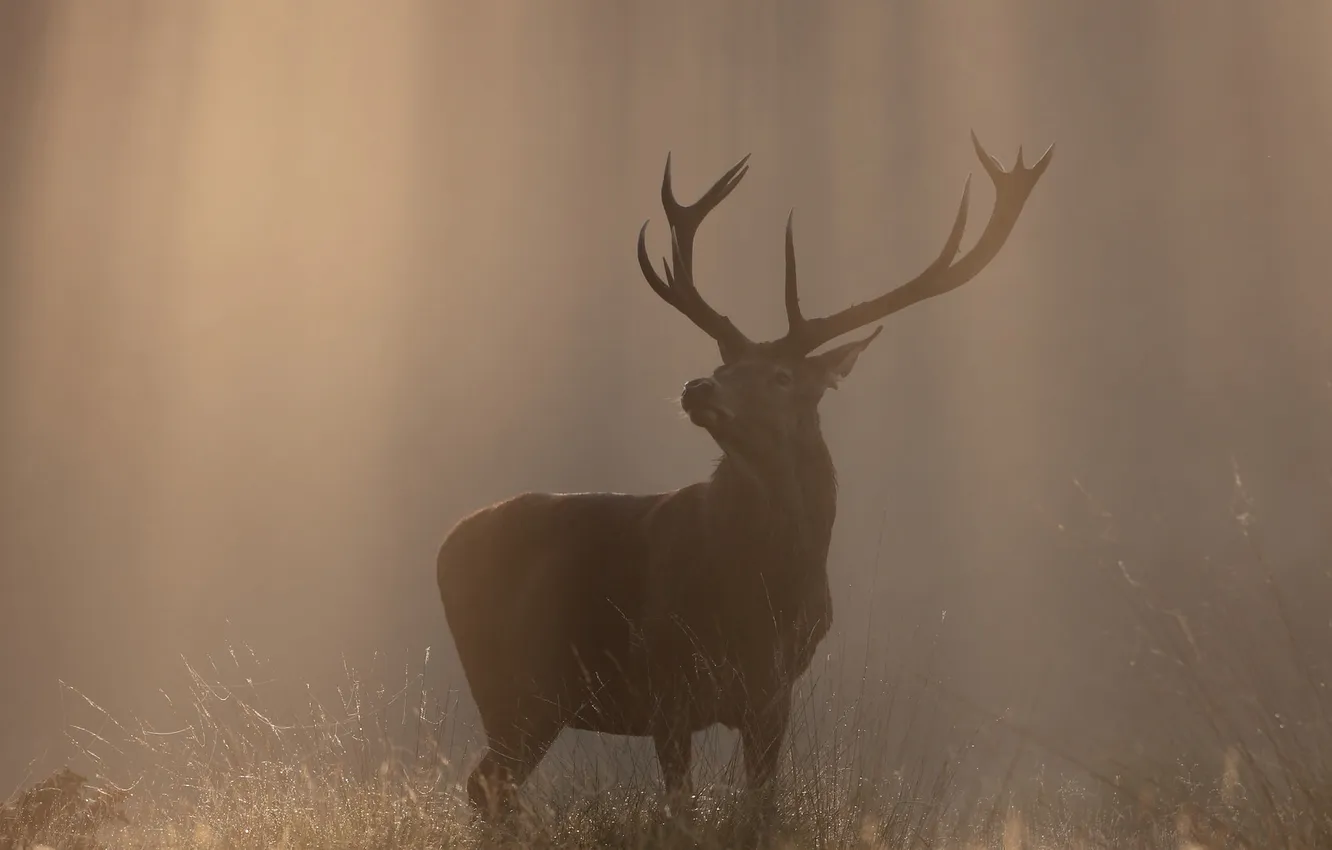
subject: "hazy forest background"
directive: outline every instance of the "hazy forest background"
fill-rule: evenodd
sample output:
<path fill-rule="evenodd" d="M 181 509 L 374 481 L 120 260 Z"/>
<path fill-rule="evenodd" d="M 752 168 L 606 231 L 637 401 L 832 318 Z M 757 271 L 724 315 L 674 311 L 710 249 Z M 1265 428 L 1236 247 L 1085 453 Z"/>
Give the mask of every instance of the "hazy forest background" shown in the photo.
<path fill-rule="evenodd" d="M 1171 753 L 1186 714 L 1134 609 L 1144 595 L 1257 675 L 1269 695 L 1322 664 L 1332 627 L 1332 290 L 1327 273 L 1332 200 L 1332 5 L 1302 2 L 793 2 L 214 2 L 23 0 L 0 4 L 0 794 L 64 760 L 71 684 L 119 716 L 152 715 L 190 662 L 225 655 L 228 641 L 253 647 L 274 690 L 330 690 L 346 679 L 344 665 L 398 671 L 433 647 L 427 685 L 462 687 L 434 584 L 433 554 L 453 522 L 472 509 L 524 490 L 667 490 L 707 476 L 717 449 L 676 412 L 679 386 L 716 365 L 713 343 L 654 297 L 635 268 L 633 238 L 645 218 L 660 253 L 659 174 L 670 150 L 681 197 L 693 196 L 746 152 L 753 170 L 700 234 L 697 265 L 705 294 L 754 336 L 781 332 L 781 224 L 794 206 L 806 312 L 828 312 L 908 278 L 938 252 L 967 172 L 977 174 L 973 221 L 984 221 L 992 197 L 967 140 L 972 128 L 1001 161 L 1057 143 L 1057 155 L 1002 256 L 971 286 L 894 317 L 846 386 L 823 403 L 825 430 L 840 470 L 841 501 L 830 563 L 837 619 L 825 667 L 849 678 L 932 679 L 931 747 L 993 711 L 1089 758 Z M 1284 593 L 1287 632 L 1262 569 Z M 1289 634 L 1313 655 L 1295 664 Z"/>

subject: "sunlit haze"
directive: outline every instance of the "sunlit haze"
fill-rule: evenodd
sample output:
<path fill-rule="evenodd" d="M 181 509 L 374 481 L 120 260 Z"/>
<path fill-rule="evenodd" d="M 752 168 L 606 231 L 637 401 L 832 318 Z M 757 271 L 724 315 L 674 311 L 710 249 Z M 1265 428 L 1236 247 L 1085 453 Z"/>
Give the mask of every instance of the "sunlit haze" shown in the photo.
<path fill-rule="evenodd" d="M 434 555 L 453 523 L 474 509 L 525 490 L 656 492 L 707 477 L 719 450 L 679 413 L 680 386 L 717 366 L 717 346 L 652 294 L 635 263 L 634 242 L 644 219 L 654 255 L 668 251 L 658 189 L 668 151 L 679 196 L 690 200 L 747 152 L 751 173 L 698 235 L 698 288 L 752 337 L 782 333 L 782 226 L 793 208 L 805 311 L 825 314 L 904 282 L 938 254 L 967 174 L 974 174 L 971 244 L 993 200 L 968 138 L 972 129 L 1000 161 L 1059 150 L 1001 256 L 968 286 L 893 316 L 846 383 L 822 403 L 823 427 L 840 475 L 840 501 L 830 560 L 836 623 L 821 652 L 857 678 L 866 654 L 885 678 L 908 659 L 955 696 L 1105 752 L 1160 738 L 1145 648 L 1126 609 L 1131 580 L 1149 584 L 1169 608 L 1218 612 L 1259 584 L 1236 572 L 1254 556 L 1235 514 L 1249 511 L 1299 634 L 1327 646 L 1332 502 L 1332 294 L 1327 272 L 1332 200 L 1332 6 L 1314 3 L 874 2 L 465 2 L 29 1 L 0 6 L 0 800 L 40 766 L 62 764 L 71 685 L 117 715 L 151 712 L 182 667 L 248 645 L 275 681 L 334 689 L 352 667 L 417 665 L 430 646 L 432 686 L 464 687 L 435 586 Z"/>

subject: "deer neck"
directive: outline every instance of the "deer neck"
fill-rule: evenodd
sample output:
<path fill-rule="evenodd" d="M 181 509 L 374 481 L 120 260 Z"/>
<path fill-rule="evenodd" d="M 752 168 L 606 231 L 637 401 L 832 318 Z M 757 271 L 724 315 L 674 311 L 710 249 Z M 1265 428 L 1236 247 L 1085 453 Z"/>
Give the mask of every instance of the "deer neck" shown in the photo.
<path fill-rule="evenodd" d="M 727 454 L 718 465 L 708 487 L 709 514 L 715 534 L 735 545 L 741 551 L 754 553 L 765 567 L 824 570 L 836 512 L 836 475 L 830 452 L 816 426 L 781 454 L 759 462 Z"/>

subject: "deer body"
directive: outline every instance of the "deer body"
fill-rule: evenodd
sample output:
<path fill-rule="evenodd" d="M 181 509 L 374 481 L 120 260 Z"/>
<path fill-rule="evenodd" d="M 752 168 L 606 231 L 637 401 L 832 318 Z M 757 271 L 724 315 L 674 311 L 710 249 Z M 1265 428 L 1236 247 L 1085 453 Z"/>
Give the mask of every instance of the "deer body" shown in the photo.
<path fill-rule="evenodd" d="M 754 496 L 751 483 L 713 481 L 650 497 L 618 494 L 525 494 L 482 511 L 461 522 L 439 555 L 439 576 L 448 619 L 477 703 L 513 699 L 516 682 L 531 681 L 530 698 L 557 702 L 570 727 L 611 734 L 652 735 L 662 721 L 670 680 L 682 677 L 691 697 L 671 710 L 686 710 L 690 733 L 718 722 L 738 728 L 744 706 L 729 673 L 777 663 L 797 676 L 807 666 L 812 645 L 825 634 L 832 618 L 825 562 L 829 522 L 820 551 L 800 554 L 797 533 L 780 514 Z"/>
<path fill-rule="evenodd" d="M 491 760 L 519 784 L 564 726 L 600 733 L 655 737 L 669 784 L 677 791 L 687 780 L 690 734 L 719 723 L 742 732 L 750 773 L 770 773 L 776 760 L 766 747 L 785 723 L 791 684 L 808 666 L 815 647 L 830 627 L 832 612 L 825 561 L 835 514 L 835 481 L 830 457 L 820 438 L 803 464 L 768 479 L 756 478 L 733 461 L 722 460 L 711 480 L 663 494 L 524 494 L 473 514 L 457 525 L 438 555 L 438 577 L 448 621 L 495 754 Z"/>
<path fill-rule="evenodd" d="M 954 263 L 966 220 L 967 192 L 941 256 L 916 279 L 877 298 L 824 318 L 806 319 L 799 311 L 791 221 L 786 232 L 786 304 L 791 331 L 777 341 L 754 343 L 703 301 L 693 283 L 693 237 L 704 216 L 732 191 L 746 171 L 743 159 L 694 204 L 684 207 L 673 198 L 668 160 L 661 196 L 671 228 L 673 260 L 662 280 L 646 255 L 645 225 L 638 244 L 639 264 L 652 290 L 715 339 L 724 362 L 711 376 L 686 383 L 680 403 L 692 422 L 707 431 L 724 453 L 711 479 L 660 495 L 527 493 L 476 512 L 457 524 L 438 552 L 437 579 L 447 619 L 487 736 L 488 749 L 467 784 L 473 804 L 492 816 L 511 807 L 514 794 L 564 727 L 653 738 L 667 790 L 678 795 L 689 789 L 690 734 L 718 723 L 739 730 L 748 780 L 756 788 L 770 784 L 785 735 L 793 687 L 833 622 L 826 563 L 836 512 L 836 472 L 819 426 L 818 405 L 824 393 L 849 375 L 858 357 L 880 331 L 814 355 L 809 352 L 834 338 L 969 280 L 998 252 L 1049 159 L 1049 151 L 1032 167 L 1005 171 L 976 144 L 977 151 L 996 187 L 995 211 L 975 247 Z"/>

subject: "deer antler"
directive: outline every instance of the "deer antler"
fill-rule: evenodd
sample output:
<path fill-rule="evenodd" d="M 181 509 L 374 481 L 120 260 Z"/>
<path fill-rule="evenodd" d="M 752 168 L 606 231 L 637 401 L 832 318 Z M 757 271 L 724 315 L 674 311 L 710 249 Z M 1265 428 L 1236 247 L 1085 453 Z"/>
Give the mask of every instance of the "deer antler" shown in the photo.
<path fill-rule="evenodd" d="M 747 172 L 748 154 L 721 177 L 701 198 L 689 205 L 680 205 L 673 193 L 671 179 L 671 159 L 668 153 L 661 190 L 662 204 L 671 230 L 673 264 L 663 260 L 666 278 L 659 276 L 648 255 L 646 245 L 647 222 L 641 227 L 637 245 L 637 256 L 643 275 L 656 294 L 689 319 L 717 342 L 724 362 L 732 362 L 753 347 L 753 343 L 726 317 L 707 304 L 695 287 L 692 264 L 694 236 L 706 215 L 731 193 Z"/>
<path fill-rule="evenodd" d="M 995 187 L 996 197 L 990 219 L 974 247 L 954 263 L 967 222 L 970 181 L 968 176 L 952 230 L 938 258 L 916 278 L 871 300 L 856 304 L 830 316 L 806 319 L 799 309 L 792 227 L 788 217 L 786 237 L 786 272 L 785 297 L 789 328 L 787 335 L 762 346 L 782 354 L 801 356 L 842 335 L 924 300 L 952 290 L 971 280 L 995 258 L 1013 229 L 1031 192 L 1051 161 L 1054 145 L 1050 146 L 1032 167 L 1025 167 L 1020 147 L 1014 169 L 1007 171 L 986 152 L 973 131 L 971 136 L 977 155 Z"/>

